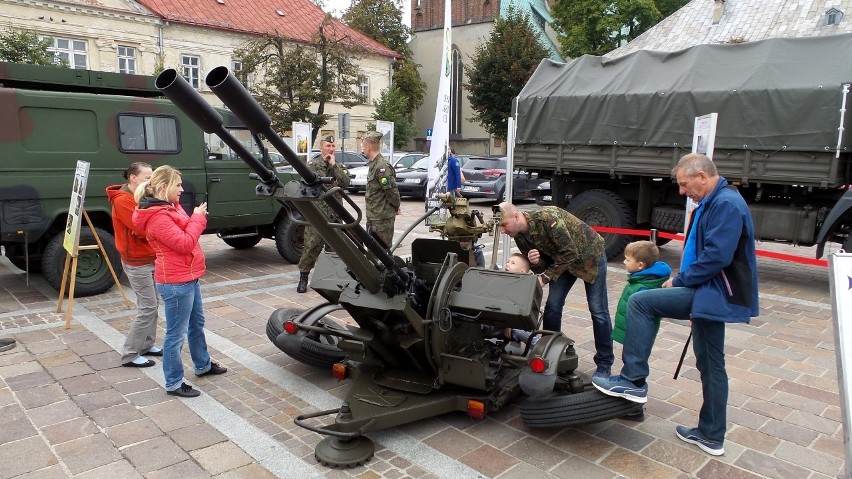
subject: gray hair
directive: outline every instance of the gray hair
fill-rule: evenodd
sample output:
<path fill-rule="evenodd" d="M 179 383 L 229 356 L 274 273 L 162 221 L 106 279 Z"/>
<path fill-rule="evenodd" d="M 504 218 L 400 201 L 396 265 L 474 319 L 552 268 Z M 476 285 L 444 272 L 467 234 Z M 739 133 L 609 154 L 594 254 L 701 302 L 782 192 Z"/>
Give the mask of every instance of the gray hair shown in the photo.
<path fill-rule="evenodd" d="M 700 153 L 689 153 L 681 158 L 676 166 L 672 170 L 672 177 L 676 179 L 678 171 L 683 170 L 688 177 L 695 177 L 700 171 L 704 171 L 708 176 L 713 177 L 718 175 L 718 171 L 713 161 L 705 155 Z"/>

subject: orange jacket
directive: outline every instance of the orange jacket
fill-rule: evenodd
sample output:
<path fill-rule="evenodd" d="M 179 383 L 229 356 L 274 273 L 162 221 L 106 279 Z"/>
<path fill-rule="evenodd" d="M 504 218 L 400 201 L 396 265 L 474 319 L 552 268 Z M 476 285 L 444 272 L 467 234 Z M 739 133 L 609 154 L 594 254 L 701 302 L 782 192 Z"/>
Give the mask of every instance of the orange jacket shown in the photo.
<path fill-rule="evenodd" d="M 115 245 L 121 257 L 123 263 L 133 266 L 145 265 L 154 263 L 156 256 L 154 251 L 147 241 L 145 232 L 137 229 L 133 224 L 132 217 L 137 205 L 132 193 L 126 185 L 114 185 L 106 188 L 106 192 L 112 207 L 112 220 L 114 233 Z"/>

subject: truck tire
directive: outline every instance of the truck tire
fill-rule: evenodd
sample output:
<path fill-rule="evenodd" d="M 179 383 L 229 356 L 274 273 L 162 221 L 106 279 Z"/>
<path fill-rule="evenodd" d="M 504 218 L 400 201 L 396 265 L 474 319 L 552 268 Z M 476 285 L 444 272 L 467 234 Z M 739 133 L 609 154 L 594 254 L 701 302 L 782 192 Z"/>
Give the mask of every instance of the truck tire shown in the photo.
<path fill-rule="evenodd" d="M 284 332 L 283 323 L 301 314 L 304 310 L 293 308 L 285 308 L 274 311 L 268 321 L 266 329 L 267 335 L 272 342 L 289 356 L 305 364 L 320 368 L 329 368 L 346 357 L 346 353 L 337 347 L 340 337 L 300 331 L 295 334 L 298 339 L 298 344 L 294 347 L 282 348 L 276 340 Z M 313 325 L 324 326 L 333 329 L 344 330 L 344 328 L 327 317 L 323 317 Z"/>
<path fill-rule="evenodd" d="M 635 216 L 629 204 L 620 196 L 608 190 L 594 189 L 582 193 L 571 199 L 567 206 L 566 210 L 591 226 L 600 226 L 631 229 L 635 227 Z M 611 259 L 621 254 L 626 246 L 631 240 L 631 236 L 611 233 L 600 233 L 604 240 L 607 259 Z"/>
<path fill-rule="evenodd" d="M 275 237 L 275 241 L 277 250 L 284 259 L 293 264 L 297 264 L 304 250 L 304 225 L 300 225 L 296 224 L 285 217 L 276 224 Z"/>
<path fill-rule="evenodd" d="M 81 297 L 95 295 L 105 292 L 112 288 L 115 283 L 108 266 L 100 250 L 80 250 L 78 255 L 74 297 Z M 49 285 L 58 291 L 61 287 L 66 254 L 63 244 L 64 240 L 64 234 L 57 234 L 48 241 L 42 256 L 42 273 Z M 96 228 L 97 234 L 118 277 L 123 272 L 119 254 L 114 245 L 114 236 L 101 228 Z M 80 230 L 80 246 L 97 244 L 93 234 L 87 227 Z M 66 290 L 70 290 L 70 284 L 66 284 Z"/>
<path fill-rule="evenodd" d="M 248 249 L 253 247 L 259 243 L 262 239 L 260 235 L 251 235 L 253 236 L 235 237 L 230 238 L 224 237 L 222 239 L 227 245 L 239 250 Z"/>
<path fill-rule="evenodd" d="M 653 208 L 652 212 L 651 227 L 662 231 L 674 233 L 681 233 L 684 229 L 686 215 L 685 211 L 685 207 L 663 206 Z"/>
<path fill-rule="evenodd" d="M 620 417 L 635 411 L 640 405 L 622 398 L 608 396 L 594 389 L 590 389 L 580 393 L 562 395 L 541 399 L 525 399 L 520 404 L 520 414 L 524 424 L 529 427 L 547 428 L 556 427 L 568 427 L 599 422 Z"/>

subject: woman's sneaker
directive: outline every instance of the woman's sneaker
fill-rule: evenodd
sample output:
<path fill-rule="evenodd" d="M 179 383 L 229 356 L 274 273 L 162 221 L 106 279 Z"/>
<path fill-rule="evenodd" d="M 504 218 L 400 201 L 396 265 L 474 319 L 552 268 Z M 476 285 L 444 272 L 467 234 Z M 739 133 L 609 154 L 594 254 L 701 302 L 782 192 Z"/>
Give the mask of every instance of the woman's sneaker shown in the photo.
<path fill-rule="evenodd" d="M 708 440 L 697 428 L 689 428 L 680 425 L 676 427 L 676 435 L 682 440 L 688 443 L 697 445 L 701 449 L 707 453 L 714 456 L 719 456 L 724 454 L 724 450 L 723 443 L 719 441 Z"/>

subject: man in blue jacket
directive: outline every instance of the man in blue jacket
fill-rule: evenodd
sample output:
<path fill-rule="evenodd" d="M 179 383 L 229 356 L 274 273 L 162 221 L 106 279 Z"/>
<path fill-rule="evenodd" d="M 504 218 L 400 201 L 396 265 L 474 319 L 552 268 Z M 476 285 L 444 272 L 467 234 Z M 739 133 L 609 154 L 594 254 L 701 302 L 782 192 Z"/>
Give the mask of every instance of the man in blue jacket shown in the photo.
<path fill-rule="evenodd" d="M 605 394 L 624 398 L 637 403 L 647 402 L 649 366 L 648 361 L 653 346 L 655 317 L 690 319 L 692 324 L 693 348 L 702 383 L 703 401 L 697 427 L 677 426 L 676 433 L 679 438 L 715 456 L 724 454 L 728 384 L 724 353 L 725 323 L 747 323 L 759 313 L 754 229 L 749 209 L 741 195 L 718 174 L 715 164 L 704 154 L 687 154 L 671 172 L 678 182 L 680 194 L 691 198 L 697 205 L 689 225 L 679 274 L 665 283 L 662 288 L 636 292 L 628 302 L 628 324 L 623 352 L 624 365 L 619 376 L 591 378 L 594 386 Z"/>

